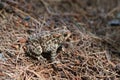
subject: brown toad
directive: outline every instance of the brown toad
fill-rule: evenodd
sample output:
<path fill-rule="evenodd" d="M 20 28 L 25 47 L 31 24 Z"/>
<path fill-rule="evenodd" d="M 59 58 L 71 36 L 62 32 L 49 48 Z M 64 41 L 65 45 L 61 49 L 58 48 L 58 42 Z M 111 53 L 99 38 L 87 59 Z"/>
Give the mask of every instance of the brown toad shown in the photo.
<path fill-rule="evenodd" d="M 42 31 L 38 33 L 34 34 L 29 37 L 27 42 L 26 43 L 26 50 L 27 54 L 28 54 L 33 57 L 38 59 L 39 61 L 41 58 L 44 59 L 42 55 L 43 54 L 47 56 L 50 56 L 46 54 L 49 53 L 50 53 L 51 60 L 54 61 L 55 57 L 57 53 L 58 48 L 61 47 L 63 42 L 67 39 L 68 39 L 68 38 L 71 34 L 72 33 L 68 30 L 66 29 L 62 29 L 60 30 L 46 31 Z"/>

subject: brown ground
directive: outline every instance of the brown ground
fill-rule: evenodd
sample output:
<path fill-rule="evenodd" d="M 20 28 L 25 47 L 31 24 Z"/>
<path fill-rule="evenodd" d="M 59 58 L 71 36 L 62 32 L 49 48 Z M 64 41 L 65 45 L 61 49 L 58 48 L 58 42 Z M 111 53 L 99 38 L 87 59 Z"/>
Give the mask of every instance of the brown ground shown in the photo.
<path fill-rule="evenodd" d="M 107 23 L 111 20 L 120 18 L 120 7 L 119 9 L 120 4 L 120 0 L 86 0 L 29 0 L 1 0 L 0 4 L 0 80 L 120 80 L 120 26 L 111 26 Z M 52 30 L 57 27 L 60 28 L 65 25 L 72 33 L 71 39 L 74 43 L 66 47 L 64 52 L 59 50 L 56 60 L 60 60 L 60 63 L 49 63 L 46 61 L 41 61 L 35 60 L 30 57 L 25 55 L 24 48 L 25 43 L 29 35 L 38 31 L 41 29 L 44 30 Z M 5 6 L 1 6 L 2 4 Z"/>

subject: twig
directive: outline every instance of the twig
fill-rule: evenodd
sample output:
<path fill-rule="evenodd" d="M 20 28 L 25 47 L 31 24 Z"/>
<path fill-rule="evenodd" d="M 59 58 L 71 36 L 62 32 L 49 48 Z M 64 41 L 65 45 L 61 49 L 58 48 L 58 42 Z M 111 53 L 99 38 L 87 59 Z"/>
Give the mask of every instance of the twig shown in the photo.
<path fill-rule="evenodd" d="M 34 21 L 40 25 L 41 24 L 38 20 L 31 16 L 27 13 L 22 11 L 22 10 L 19 9 L 14 7 L 15 9 L 15 11 L 20 12 L 23 14 L 28 16 Z"/>
<path fill-rule="evenodd" d="M 109 64 L 111 64 L 114 68 L 116 66 L 112 61 L 111 63 L 110 56 L 106 50 L 105 55 L 107 60 Z"/>
<path fill-rule="evenodd" d="M 106 14 L 106 17 L 109 16 L 116 11 L 120 9 L 120 6 L 118 6 L 114 8 Z"/>
<path fill-rule="evenodd" d="M 40 0 L 43 4 L 48 13 L 48 14 L 58 16 L 62 15 L 60 16 L 79 16 L 79 14 L 75 13 L 55 13 L 50 11 L 48 7 L 48 5 L 44 0 Z"/>
<path fill-rule="evenodd" d="M 26 70 L 34 74 L 38 77 L 40 78 L 38 79 L 45 80 L 45 78 L 39 75 L 39 74 L 32 70 L 28 69 Z"/>

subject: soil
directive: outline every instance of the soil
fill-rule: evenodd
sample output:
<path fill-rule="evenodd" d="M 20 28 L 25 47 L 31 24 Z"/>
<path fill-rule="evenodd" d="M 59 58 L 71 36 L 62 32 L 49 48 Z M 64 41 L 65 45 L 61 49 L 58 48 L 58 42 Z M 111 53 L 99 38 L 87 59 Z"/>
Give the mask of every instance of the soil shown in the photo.
<path fill-rule="evenodd" d="M 0 0 L 0 80 L 119 80 L 120 78 L 120 6 L 120 1 L 118 0 L 61 0 Z M 31 57 L 27 55 L 25 51 L 25 47 L 27 40 L 29 36 L 40 31 L 51 31 L 55 29 L 63 29 L 65 26 L 72 34 L 69 39 L 67 43 L 63 43 L 64 47 L 64 50 L 58 49 L 56 59 L 55 57 L 56 62 L 50 62 L 47 60 L 38 60 Z M 43 57 L 46 58 L 50 58 L 50 55 L 46 53 Z"/>

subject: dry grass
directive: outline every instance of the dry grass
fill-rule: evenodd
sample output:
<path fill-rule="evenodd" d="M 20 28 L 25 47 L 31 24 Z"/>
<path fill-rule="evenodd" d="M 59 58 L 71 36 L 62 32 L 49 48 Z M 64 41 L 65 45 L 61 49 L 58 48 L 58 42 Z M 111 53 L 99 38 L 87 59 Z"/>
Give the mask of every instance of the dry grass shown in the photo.
<path fill-rule="evenodd" d="M 89 25 L 87 22 L 85 23 L 80 22 L 80 20 L 89 19 L 87 15 L 86 11 L 82 10 L 76 13 L 73 9 L 73 12 L 69 14 L 69 10 L 61 15 L 61 13 L 59 14 L 51 12 L 49 10 L 48 4 L 49 0 L 45 2 L 42 0 L 42 4 L 44 4 L 42 8 L 45 13 L 43 14 L 41 11 L 42 17 L 38 18 L 37 19 L 35 15 L 39 12 L 39 9 L 33 17 L 33 13 L 34 14 L 31 8 L 30 8 L 32 12 L 27 13 L 29 12 L 23 11 L 20 7 L 16 7 L 12 6 L 14 10 L 14 13 L 9 13 L 5 11 L 5 9 L 1 10 L 0 15 L 0 46 L 0 52 L 3 56 L 3 58 L 0 58 L 0 78 L 4 80 L 6 79 L 11 80 L 9 79 L 16 80 L 98 80 L 119 80 L 120 78 L 120 72 L 118 63 L 120 63 L 120 57 L 116 54 L 111 54 L 113 53 L 113 49 L 117 51 L 115 52 L 120 52 L 116 50 L 118 50 L 119 41 L 116 41 L 118 45 L 114 45 L 113 38 L 111 36 L 107 36 L 111 39 L 106 38 L 106 36 L 101 37 L 97 36 L 90 32 L 89 27 L 88 29 Z M 35 60 L 30 57 L 25 55 L 24 48 L 25 42 L 30 34 L 34 33 L 40 30 L 52 30 L 56 28 L 56 27 L 60 28 L 64 28 L 62 27 L 65 26 L 72 32 L 72 35 L 69 42 L 65 48 L 65 51 L 60 51 L 55 59 L 59 61 L 59 63 L 50 63 L 46 61 L 43 60 L 39 61 Z M 30 16 L 30 20 L 25 20 L 26 16 Z M 70 0 L 70 5 L 73 5 L 74 8 L 74 4 L 72 4 Z M 112 12 L 111 10 L 108 14 L 110 15 Z M 119 39 L 117 35 L 115 40 Z M 54 4 L 56 3 L 50 3 L 49 5 L 52 4 L 56 5 Z M 79 16 L 78 13 L 83 13 Z M 58 2 L 58 3 L 55 4 L 62 5 Z M 78 8 L 76 8 L 76 11 L 78 11 Z M 96 31 L 101 31 L 97 29 Z M 35 7 L 34 2 L 33 6 Z M 54 6 L 51 7 L 55 8 Z M 11 5 L 10 2 L 9 5 Z M 77 7 L 81 5 L 76 6 Z M 119 34 L 119 29 L 118 32 Z"/>

